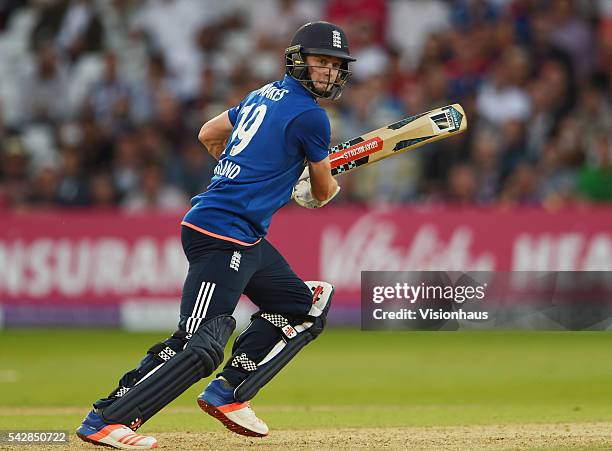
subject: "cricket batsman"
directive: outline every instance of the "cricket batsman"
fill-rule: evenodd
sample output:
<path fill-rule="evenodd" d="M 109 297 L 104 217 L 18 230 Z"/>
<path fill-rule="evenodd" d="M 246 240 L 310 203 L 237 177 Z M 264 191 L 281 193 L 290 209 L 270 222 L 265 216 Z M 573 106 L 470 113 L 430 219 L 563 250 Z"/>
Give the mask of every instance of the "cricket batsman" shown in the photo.
<path fill-rule="evenodd" d="M 231 431 L 248 436 L 262 437 L 268 434 L 268 426 L 254 414 L 249 402 L 300 350 L 323 331 L 334 288 L 327 282 L 301 280 L 278 251 L 265 239 L 273 214 L 292 198 L 305 208 L 323 207 L 341 190 L 331 173 L 328 151 L 330 144 L 330 122 L 318 99 L 338 99 L 350 75 L 349 63 L 353 61 L 344 31 L 329 22 L 311 22 L 299 28 L 286 51 L 286 74 L 282 80 L 268 84 L 246 96 L 241 103 L 205 123 L 197 138 L 218 162 L 208 190 L 192 199 L 192 207 L 181 222 L 181 241 L 189 266 L 182 293 L 178 330 L 164 341 L 153 345 L 138 366 L 124 375 L 115 390 L 95 403 L 76 433 L 83 440 L 122 449 L 157 448 L 156 438 L 134 433 L 140 426 L 196 382 L 211 375 L 223 361 L 225 346 L 235 328 L 233 313 L 241 295 L 245 294 L 260 310 L 251 317 L 251 323 L 235 340 L 229 360 L 196 400 L 203 410 L 220 421 Z"/>

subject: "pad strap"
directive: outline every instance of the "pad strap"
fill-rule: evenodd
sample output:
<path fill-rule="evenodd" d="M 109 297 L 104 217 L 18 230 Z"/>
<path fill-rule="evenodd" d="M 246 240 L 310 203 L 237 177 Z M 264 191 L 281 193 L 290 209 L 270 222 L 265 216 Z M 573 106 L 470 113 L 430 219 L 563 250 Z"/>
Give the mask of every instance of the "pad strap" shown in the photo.
<path fill-rule="evenodd" d="M 275 326 L 278 327 L 286 338 L 291 339 L 297 336 L 297 332 L 294 327 L 290 324 L 289 320 L 282 315 L 275 313 L 259 313 L 255 315 L 257 315 L 264 319 L 268 321 Z"/>
<path fill-rule="evenodd" d="M 109 394 L 108 397 L 96 403 L 98 407 L 109 404 L 113 399 L 122 397 L 140 381 L 153 371 L 157 369 L 160 364 L 163 364 L 182 351 L 187 343 L 186 332 L 181 330 L 177 330 L 164 342 L 155 343 L 147 352 L 147 355 L 141 362 L 137 368 L 125 374 L 121 379 L 118 387 Z"/>
<path fill-rule="evenodd" d="M 152 346 L 147 352 L 150 355 L 159 363 L 164 363 L 174 356 L 177 353 L 164 343 L 160 342 Z"/>
<path fill-rule="evenodd" d="M 231 366 L 244 369 L 245 371 L 252 372 L 258 369 L 258 365 L 247 357 L 246 353 L 242 353 L 234 357 L 231 362 Z"/>
<path fill-rule="evenodd" d="M 147 352 L 155 360 L 159 363 L 165 363 L 173 357 L 184 348 L 188 341 L 186 332 L 179 329 L 173 333 L 169 340 L 165 342 L 160 342 L 153 345 Z M 173 342 L 174 349 L 168 344 Z"/>

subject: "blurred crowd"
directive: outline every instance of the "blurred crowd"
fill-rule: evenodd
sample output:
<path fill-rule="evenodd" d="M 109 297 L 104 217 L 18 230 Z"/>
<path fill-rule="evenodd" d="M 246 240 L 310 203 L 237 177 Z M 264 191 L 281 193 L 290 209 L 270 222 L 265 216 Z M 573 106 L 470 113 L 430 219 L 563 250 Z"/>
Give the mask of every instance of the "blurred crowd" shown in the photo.
<path fill-rule="evenodd" d="M 452 103 L 462 104 L 469 119 L 469 132 L 342 176 L 340 202 L 379 203 L 524 204 L 554 208 L 572 203 L 612 202 L 612 0 L 301 0 L 6 0 L 0 2 L 0 210 L 37 209 L 57 206 L 115 208 L 130 210 L 187 208 L 190 197 L 206 189 L 215 164 L 196 139 L 202 123 L 239 102 L 246 93 L 284 75 L 284 51 L 294 31 L 306 21 L 325 19 L 346 29 L 354 57 L 353 75 L 339 103 L 321 102 L 331 116 L 333 145 L 413 114 Z"/>

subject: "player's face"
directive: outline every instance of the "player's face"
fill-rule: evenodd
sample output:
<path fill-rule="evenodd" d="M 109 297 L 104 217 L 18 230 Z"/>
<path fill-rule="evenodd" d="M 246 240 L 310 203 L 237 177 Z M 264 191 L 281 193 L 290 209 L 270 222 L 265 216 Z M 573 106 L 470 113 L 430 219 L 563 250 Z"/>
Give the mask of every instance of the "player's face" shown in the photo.
<path fill-rule="evenodd" d="M 309 67 L 309 74 L 314 86 L 315 90 L 321 93 L 327 92 L 331 90 L 333 86 L 332 83 L 336 81 L 338 76 L 339 70 L 341 66 L 342 60 L 337 57 L 321 55 L 308 55 L 306 58 L 306 63 Z"/>

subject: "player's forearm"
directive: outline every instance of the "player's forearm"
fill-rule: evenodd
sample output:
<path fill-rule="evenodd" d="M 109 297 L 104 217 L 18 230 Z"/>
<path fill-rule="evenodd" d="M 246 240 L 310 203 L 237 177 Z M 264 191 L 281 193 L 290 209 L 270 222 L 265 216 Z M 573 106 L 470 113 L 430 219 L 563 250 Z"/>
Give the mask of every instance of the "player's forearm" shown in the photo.
<path fill-rule="evenodd" d="M 219 160 L 221 154 L 224 150 L 227 144 L 227 138 L 223 139 L 219 139 L 215 140 L 210 139 L 204 140 L 200 139 L 200 141 L 204 146 L 209 154 L 216 160 Z"/>
<path fill-rule="evenodd" d="M 201 128 L 198 134 L 198 139 L 205 147 L 210 155 L 217 160 L 219 159 L 226 146 L 232 131 L 233 127 L 229 120 L 227 111 L 206 122 Z"/>
<path fill-rule="evenodd" d="M 309 173 L 311 185 L 311 191 L 313 198 L 318 201 L 323 202 L 328 200 L 335 195 L 338 189 L 338 184 L 335 179 L 331 176 L 331 168 L 329 158 L 327 158 L 315 163 L 309 162 Z"/>
<path fill-rule="evenodd" d="M 311 188 L 312 194 L 314 198 L 321 202 L 325 201 L 329 199 L 336 193 L 338 185 L 337 181 L 333 178 L 330 177 L 326 182 L 326 184 L 313 184 Z"/>

